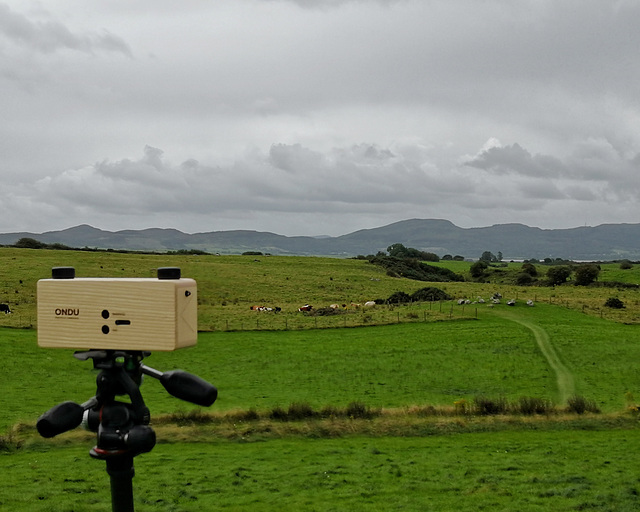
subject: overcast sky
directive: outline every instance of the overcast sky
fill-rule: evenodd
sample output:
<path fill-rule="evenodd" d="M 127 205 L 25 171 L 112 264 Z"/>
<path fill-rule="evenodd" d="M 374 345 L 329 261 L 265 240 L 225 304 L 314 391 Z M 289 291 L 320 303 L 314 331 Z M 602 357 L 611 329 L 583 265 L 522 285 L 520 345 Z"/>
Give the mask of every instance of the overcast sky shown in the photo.
<path fill-rule="evenodd" d="M 547 229 L 640 221 L 640 0 L 619 0 L 135 0 L 0 0 L 0 232 L 57 230 L 85 223 L 107 230 L 171 227 L 190 232 L 248 229 L 291 235 L 338 235 L 412 218 L 445 218 L 464 228 L 516 222 Z"/>

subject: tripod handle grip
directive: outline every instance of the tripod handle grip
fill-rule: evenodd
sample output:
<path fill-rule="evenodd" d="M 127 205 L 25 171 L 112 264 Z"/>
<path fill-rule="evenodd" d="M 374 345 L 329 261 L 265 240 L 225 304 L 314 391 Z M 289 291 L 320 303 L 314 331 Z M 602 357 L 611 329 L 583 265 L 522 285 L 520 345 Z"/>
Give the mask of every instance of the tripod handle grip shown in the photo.
<path fill-rule="evenodd" d="M 193 375 L 181 370 L 172 370 L 174 371 L 164 372 L 159 379 L 164 388 L 174 397 L 199 405 L 207 407 L 212 405 L 217 398 L 217 389 L 211 384 L 197 376 Z"/>
<path fill-rule="evenodd" d="M 36 426 L 39 433 L 42 437 L 49 438 L 73 429 L 79 426 L 82 422 L 85 408 L 83 406 L 71 401 L 66 401 L 55 406 L 48 411 L 41 415 L 37 422 Z"/>

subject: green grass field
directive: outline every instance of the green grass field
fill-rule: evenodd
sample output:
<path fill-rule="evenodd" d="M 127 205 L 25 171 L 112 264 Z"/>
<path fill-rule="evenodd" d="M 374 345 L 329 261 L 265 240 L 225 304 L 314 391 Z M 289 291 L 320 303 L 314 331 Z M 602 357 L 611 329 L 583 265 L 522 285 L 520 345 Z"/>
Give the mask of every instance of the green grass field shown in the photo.
<path fill-rule="evenodd" d="M 638 418 L 628 410 L 640 395 L 639 290 L 631 288 L 519 287 L 502 283 L 444 283 L 435 285 L 457 298 L 489 297 L 495 290 L 518 300 L 516 307 L 430 303 L 367 310 L 351 308 L 333 319 L 310 317 L 296 311 L 299 305 L 362 302 L 401 290 L 410 293 L 429 284 L 394 278 L 364 261 L 322 258 L 169 256 L 0 249 L 0 302 L 10 303 L 15 314 L 0 317 L 2 414 L 0 418 L 0 466 L 5 484 L 0 491 L 0 510 L 110 510 L 105 464 L 88 457 L 95 435 L 75 431 L 51 440 L 40 439 L 32 428 L 39 414 L 65 399 L 82 403 L 95 393 L 95 373 L 90 362 L 77 361 L 70 350 L 37 348 L 36 335 L 35 327 L 35 282 L 49 276 L 51 266 L 74 265 L 81 276 L 152 277 L 158 266 L 181 266 L 184 275 L 198 280 L 200 332 L 198 346 L 169 353 L 153 353 L 144 363 L 163 371 L 180 368 L 201 376 L 219 387 L 219 399 L 210 410 L 211 420 L 201 424 L 172 420 L 210 412 L 170 397 L 157 381 L 148 378 L 141 387 L 160 441 L 151 453 L 136 458 L 136 510 L 190 511 L 209 510 L 632 510 L 638 509 Z M 557 411 L 546 417 L 487 417 L 455 416 L 454 402 L 471 402 L 479 396 L 516 401 L 525 395 L 553 401 Z M 270 411 L 302 403 L 314 408 L 343 407 L 355 402 L 385 413 L 373 419 L 313 419 L 283 424 L 267 419 Z M 574 393 L 594 401 L 603 413 L 576 417 L 560 412 Z M 623 272 L 610 263 L 611 280 L 636 280 L 638 266 Z M 628 305 L 622 311 L 610 311 L 601 305 L 613 293 Z M 282 314 L 262 314 L 248 310 L 251 304 L 280 305 Z M 261 416 L 258 422 L 238 418 L 251 409 Z M 427 405 L 448 413 L 421 417 Z M 450 261 L 462 272 L 470 263 Z M 526 298 L 536 299 L 533 309 L 523 305 Z"/>
<path fill-rule="evenodd" d="M 361 402 L 373 407 L 400 407 L 425 404 L 448 405 L 459 399 L 471 400 L 478 395 L 516 399 L 522 396 L 544 397 L 560 404 L 566 400 L 557 386 L 558 374 L 541 351 L 533 332 L 522 324 L 506 319 L 495 307 L 476 319 L 436 322 L 418 322 L 366 328 L 292 331 L 253 331 L 200 333 L 197 347 L 167 353 L 155 352 L 144 362 L 161 370 L 182 368 L 201 376 L 221 388 L 215 408 L 220 410 L 285 407 L 294 402 L 306 402 L 315 407 Z M 517 313 L 547 332 L 564 368 L 572 376 L 573 386 L 566 394 L 580 394 L 595 400 L 603 411 L 612 412 L 624 409 L 626 392 L 640 396 L 640 375 L 634 362 L 640 359 L 637 327 L 592 317 L 559 307 L 542 304 L 533 308 L 522 307 Z M 95 373 L 90 362 L 77 361 L 70 350 L 37 348 L 35 331 L 5 329 L 1 332 L 0 354 L 6 365 L 0 379 L 6 405 L 0 428 L 6 428 L 18 421 L 31 421 L 53 404 L 69 399 L 82 402 L 95 393 Z M 161 414 L 190 406 L 169 396 L 156 381 L 148 378 L 142 388 L 152 410 Z M 504 314 L 514 312 L 504 306 Z"/>
<path fill-rule="evenodd" d="M 140 512 L 164 511 L 207 512 L 218 510 L 243 511 L 361 511 L 476 511 L 480 510 L 529 512 L 582 510 L 632 512 L 640 507 L 638 475 L 640 471 L 637 430 L 579 431 L 533 432 L 529 431 L 402 438 L 347 437 L 339 439 L 284 439 L 255 443 L 224 442 L 163 444 L 136 459 L 134 494 L 136 510 Z M 54 448 L 41 447 L 10 454 L 0 454 L 3 482 L 0 492 L 0 508 L 8 510 L 59 512 L 74 510 L 110 511 L 110 495 L 102 462 L 90 459 L 85 447 L 65 446 Z"/>
<path fill-rule="evenodd" d="M 363 260 L 326 258 L 258 256 L 203 256 L 131 254 L 99 252 L 33 250 L 0 247 L 0 302 L 10 304 L 14 315 L 0 315 L 0 326 L 36 327 L 36 284 L 39 279 L 49 278 L 53 266 L 74 266 L 78 277 L 154 277 L 157 267 L 176 266 L 181 267 L 183 276 L 197 279 L 199 296 L 199 328 L 204 331 L 313 329 L 320 327 L 350 327 L 429 319 L 440 319 L 459 316 L 473 317 L 478 306 L 458 308 L 455 301 L 444 304 L 419 303 L 400 307 L 353 308 L 351 304 L 386 298 L 398 290 L 409 294 L 432 284 L 388 276 L 384 270 Z M 501 292 L 504 297 L 561 305 L 593 316 L 609 318 L 619 322 L 640 324 L 640 294 L 637 288 L 576 287 L 570 284 L 557 287 L 530 286 L 524 287 L 509 284 L 502 274 L 515 276 L 522 264 L 511 263 L 505 268 L 496 268 L 503 276 L 495 282 L 481 283 L 471 282 L 434 284 L 456 299 L 486 299 L 496 292 Z M 603 264 L 600 281 L 640 283 L 640 264 L 629 270 L 620 270 L 618 263 Z M 319 309 L 333 304 L 348 305 L 343 314 L 329 317 L 309 317 L 298 312 L 298 307 L 308 303 Z M 468 277 L 470 262 L 439 262 L 443 266 Z M 613 296 L 620 298 L 626 307 L 618 311 L 603 307 L 606 299 Z M 283 308 L 279 314 L 250 311 L 252 305 L 259 305 Z M 539 266 L 542 274 L 547 267 Z"/>

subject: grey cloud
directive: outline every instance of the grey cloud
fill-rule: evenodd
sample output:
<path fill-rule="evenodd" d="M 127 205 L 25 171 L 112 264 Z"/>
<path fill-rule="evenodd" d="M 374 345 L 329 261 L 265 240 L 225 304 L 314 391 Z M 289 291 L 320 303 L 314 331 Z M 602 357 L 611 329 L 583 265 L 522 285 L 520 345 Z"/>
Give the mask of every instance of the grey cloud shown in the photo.
<path fill-rule="evenodd" d="M 562 163 L 556 158 L 546 155 L 533 155 L 516 143 L 512 145 L 503 147 L 492 147 L 482 152 L 475 158 L 467 162 L 466 165 L 485 170 L 500 175 L 514 174 L 542 178 L 557 177 L 566 172 Z"/>
<path fill-rule="evenodd" d="M 519 197 L 526 197 L 532 199 L 555 200 L 566 199 L 566 194 L 560 190 L 554 182 L 550 180 L 528 180 L 520 184 L 519 188 L 523 194 Z"/>
<path fill-rule="evenodd" d="M 406 0 L 262 0 L 269 2 L 290 2 L 303 8 L 312 9 L 327 9 L 339 7 L 347 4 L 358 3 L 373 2 L 385 5 L 388 5 L 404 1 Z"/>
<path fill-rule="evenodd" d="M 574 184 L 564 188 L 564 192 L 568 198 L 579 201 L 595 201 L 599 199 L 598 195 L 592 190 L 584 186 L 578 184 Z"/>
<path fill-rule="evenodd" d="M 122 38 L 108 32 L 101 34 L 86 34 L 82 35 L 74 33 L 62 23 L 50 20 L 37 22 L 31 20 L 24 15 L 11 10 L 6 4 L 0 4 L 0 34 L 17 45 L 27 47 L 42 53 L 52 53 L 64 49 L 68 49 L 85 53 L 90 53 L 97 51 L 117 52 L 130 57 L 132 53 L 130 48 Z"/>
<path fill-rule="evenodd" d="M 84 168 L 67 170 L 54 177 L 41 180 L 36 184 L 40 200 L 64 208 L 66 204 L 103 208 L 113 212 L 174 211 L 213 212 L 223 208 L 254 209 L 295 212 L 300 210 L 315 211 L 333 210 L 338 204 L 351 205 L 345 208 L 376 208 L 385 203 L 417 204 L 473 189 L 454 176 L 431 176 L 420 167 L 422 163 L 406 160 L 389 150 L 370 145 L 359 145 L 335 150 L 322 154 L 299 145 L 276 144 L 271 147 L 269 154 L 240 161 L 228 167 L 205 166 L 192 159 L 177 165 L 167 162 L 161 150 L 148 146 L 139 160 L 126 159 L 114 162 L 103 161 Z"/>
<path fill-rule="evenodd" d="M 465 162 L 467 166 L 485 171 L 490 175 L 505 178 L 518 185 L 519 196 L 557 201 L 565 200 L 588 201 L 629 202 L 640 199 L 640 182 L 637 178 L 640 168 L 638 155 L 626 155 L 606 139 L 590 138 L 576 145 L 570 154 L 561 159 L 550 155 L 532 154 L 517 143 L 507 146 L 494 146 L 482 151 L 474 158 Z"/>
<path fill-rule="evenodd" d="M 322 172 L 325 165 L 322 155 L 303 147 L 299 144 L 292 145 L 278 144 L 273 144 L 270 149 L 269 160 L 272 165 L 289 173 L 297 172 L 306 174 L 312 172 Z"/>
<path fill-rule="evenodd" d="M 0 211 L 11 219 L 17 216 L 16 211 L 25 210 L 25 219 L 45 214 L 49 219 L 61 219 L 71 214 L 85 220 L 144 219 L 148 226 L 167 224 L 186 229 L 170 220 L 180 218 L 207 225 L 205 219 L 236 219 L 236 223 L 248 223 L 244 228 L 284 231 L 269 224 L 276 221 L 292 230 L 300 219 L 317 219 L 317 233 L 344 234 L 352 226 L 359 229 L 354 219 L 400 219 L 409 217 L 462 218 L 476 226 L 513 220 L 539 226 L 544 220 L 568 214 L 566 208 L 578 211 L 589 201 L 589 211 L 594 212 L 608 201 L 615 201 L 617 192 L 610 190 L 598 194 L 596 183 L 570 179 L 540 179 L 527 175 L 478 174 L 477 169 L 466 165 L 433 166 L 439 149 L 405 145 L 386 148 L 373 144 L 360 144 L 324 151 L 313 150 L 300 144 L 273 144 L 267 153 L 251 152 L 230 165 L 210 166 L 193 159 L 173 164 L 158 147 L 146 146 L 140 158 L 105 161 L 81 168 L 71 169 L 38 181 L 33 185 L 8 186 Z M 529 153 L 521 147 L 505 155 L 525 156 Z M 624 198 L 619 195 L 617 211 L 625 212 Z M 337 222 L 329 232 L 330 220 Z M 339 220 L 341 214 L 349 223 Z"/>

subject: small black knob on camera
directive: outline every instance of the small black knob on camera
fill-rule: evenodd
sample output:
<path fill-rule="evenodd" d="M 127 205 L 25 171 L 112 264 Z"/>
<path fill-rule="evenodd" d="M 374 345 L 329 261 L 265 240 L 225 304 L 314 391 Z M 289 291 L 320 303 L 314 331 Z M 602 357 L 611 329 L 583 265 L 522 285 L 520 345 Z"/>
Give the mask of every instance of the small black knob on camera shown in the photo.
<path fill-rule="evenodd" d="M 178 267 L 162 267 L 157 269 L 157 278 L 162 280 L 181 279 L 181 269 Z"/>
<path fill-rule="evenodd" d="M 52 270 L 52 279 L 75 279 L 75 267 L 53 267 Z"/>

